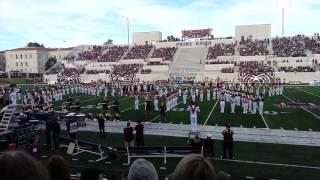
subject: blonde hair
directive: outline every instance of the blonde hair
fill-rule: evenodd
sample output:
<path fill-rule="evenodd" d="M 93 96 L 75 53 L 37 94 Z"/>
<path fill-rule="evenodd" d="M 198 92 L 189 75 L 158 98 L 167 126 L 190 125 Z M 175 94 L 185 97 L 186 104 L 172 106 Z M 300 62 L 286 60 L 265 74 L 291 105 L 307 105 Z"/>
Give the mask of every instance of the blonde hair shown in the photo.
<path fill-rule="evenodd" d="M 201 155 L 196 154 L 192 154 L 183 158 L 179 163 L 176 168 L 174 172 L 174 180 L 216 180 L 216 174 L 214 169 L 210 162 L 204 157 Z"/>

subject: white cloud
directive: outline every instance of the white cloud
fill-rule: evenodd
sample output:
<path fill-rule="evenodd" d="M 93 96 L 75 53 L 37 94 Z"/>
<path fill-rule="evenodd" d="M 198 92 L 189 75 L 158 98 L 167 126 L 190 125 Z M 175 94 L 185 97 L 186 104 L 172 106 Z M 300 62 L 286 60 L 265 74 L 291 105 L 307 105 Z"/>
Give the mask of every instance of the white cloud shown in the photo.
<path fill-rule="evenodd" d="M 234 36 L 234 26 L 244 24 L 259 24 L 268 23 L 272 24 L 272 30 L 273 36 L 281 34 L 281 8 L 276 6 L 275 0 L 228 0 L 224 1 L 220 0 L 201 0 L 193 1 L 179 5 L 170 5 L 170 3 L 157 3 L 156 0 L 94 0 L 53 0 L 49 1 L 31 0 L 0 0 L 0 45 L 0 49 L 5 49 L 17 47 L 25 45 L 29 41 L 38 41 L 52 47 L 57 46 L 73 46 L 81 44 L 101 44 L 109 38 L 114 39 L 115 43 L 126 43 L 126 21 L 121 17 L 121 13 L 126 12 L 130 15 L 130 27 L 132 31 L 153 31 L 158 30 L 162 32 L 164 37 L 171 34 L 179 36 L 182 29 L 195 28 L 203 28 L 212 27 L 215 36 Z M 286 34 L 291 35 L 301 33 L 309 34 L 319 31 L 320 27 L 316 20 L 320 18 L 319 7 L 320 9 L 320 1 L 310 0 L 292 0 L 290 7 L 286 9 L 285 23 L 286 27 Z M 66 40 L 68 43 L 61 43 Z"/>

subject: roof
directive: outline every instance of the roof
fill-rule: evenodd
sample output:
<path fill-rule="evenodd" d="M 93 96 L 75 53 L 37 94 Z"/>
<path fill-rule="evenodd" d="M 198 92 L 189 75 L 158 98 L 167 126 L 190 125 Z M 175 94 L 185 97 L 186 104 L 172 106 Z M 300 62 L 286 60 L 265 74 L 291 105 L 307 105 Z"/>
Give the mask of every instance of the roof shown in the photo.
<path fill-rule="evenodd" d="M 58 51 L 59 49 L 62 50 L 71 50 L 75 47 L 63 48 L 51 48 L 35 47 L 26 47 L 22 48 L 19 48 L 8 50 L 5 51 L 29 51 L 33 50 L 46 51 Z"/>

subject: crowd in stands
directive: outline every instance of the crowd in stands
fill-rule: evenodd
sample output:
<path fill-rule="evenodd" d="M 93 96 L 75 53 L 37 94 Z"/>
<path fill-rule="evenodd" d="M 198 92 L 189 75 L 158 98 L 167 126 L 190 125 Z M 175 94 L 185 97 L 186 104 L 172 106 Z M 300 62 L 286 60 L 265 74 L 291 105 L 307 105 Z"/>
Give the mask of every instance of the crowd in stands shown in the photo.
<path fill-rule="evenodd" d="M 288 67 L 279 67 L 278 69 L 279 71 L 290 72 L 313 72 L 317 71 L 312 67 L 308 66 L 302 66 L 294 67 L 290 66 Z"/>
<path fill-rule="evenodd" d="M 208 62 L 207 60 L 206 64 L 234 64 L 234 61 L 222 61 L 216 60 L 218 61 L 210 61 Z"/>
<path fill-rule="evenodd" d="M 99 57 L 97 61 L 100 62 L 114 62 L 119 61 L 124 54 L 128 49 L 128 46 L 113 46 L 109 48 L 108 49 L 103 55 L 102 53 L 100 57 Z"/>
<path fill-rule="evenodd" d="M 270 66 L 266 64 L 255 61 L 249 61 L 247 62 L 240 62 L 239 67 L 239 72 L 241 75 L 246 74 L 252 74 L 257 75 L 263 73 L 273 73 L 274 71 L 273 67 Z"/>
<path fill-rule="evenodd" d="M 279 57 L 295 57 L 306 56 L 306 54 L 305 49 L 306 51 L 305 43 L 306 37 L 303 35 L 296 35 L 298 36 L 290 37 L 280 37 L 282 38 L 277 37 L 273 39 L 272 40 L 272 47 L 274 55 L 278 56 Z"/>
<path fill-rule="evenodd" d="M 153 71 L 150 69 L 142 69 L 141 72 L 141 74 L 149 74 Z"/>
<path fill-rule="evenodd" d="M 155 49 L 155 50 L 152 55 L 152 58 L 162 58 L 164 60 L 171 60 L 172 62 L 173 58 L 173 57 L 177 49 L 176 47 L 169 47 L 165 48 L 161 48 Z"/>
<path fill-rule="evenodd" d="M 221 71 L 223 73 L 234 73 L 234 68 L 229 68 L 231 67 L 227 68 L 222 68 Z"/>
<path fill-rule="evenodd" d="M 135 47 L 134 45 L 126 55 L 124 58 L 125 59 L 146 59 L 148 56 L 150 52 L 153 47 L 152 45 L 136 45 Z"/>
<path fill-rule="evenodd" d="M 113 65 L 112 67 L 113 71 L 112 74 L 116 74 L 121 76 L 131 74 L 136 74 L 142 66 L 141 64 L 122 64 L 120 65 Z"/>
<path fill-rule="evenodd" d="M 65 75 L 69 76 L 71 75 L 75 75 L 79 76 L 79 75 L 84 73 L 85 71 L 85 69 L 84 68 L 80 69 L 74 68 L 65 68 L 61 71 L 61 75 Z"/>
<path fill-rule="evenodd" d="M 315 34 L 311 38 L 307 37 L 306 36 L 305 44 L 306 48 L 312 52 L 312 54 L 320 54 L 320 38 L 319 33 L 317 33 Z"/>
<path fill-rule="evenodd" d="M 87 69 L 86 74 L 100 74 L 104 73 L 105 74 L 109 74 L 110 72 L 110 70 L 88 70 Z"/>
<path fill-rule="evenodd" d="M 215 59 L 219 56 L 233 56 L 235 54 L 235 50 L 236 44 L 216 44 L 212 47 L 209 47 L 207 57 L 207 59 Z"/>
<path fill-rule="evenodd" d="M 78 58 L 76 59 L 81 60 L 96 60 L 101 57 L 103 52 L 109 47 L 105 46 L 98 46 L 94 45 L 91 49 L 90 47 L 89 49 L 78 54 Z"/>
<path fill-rule="evenodd" d="M 270 42 L 269 39 L 261 40 L 252 40 L 252 38 L 245 39 L 242 37 L 240 42 L 239 43 L 239 48 L 240 56 L 260 56 L 267 55 L 269 54 L 268 47 Z"/>

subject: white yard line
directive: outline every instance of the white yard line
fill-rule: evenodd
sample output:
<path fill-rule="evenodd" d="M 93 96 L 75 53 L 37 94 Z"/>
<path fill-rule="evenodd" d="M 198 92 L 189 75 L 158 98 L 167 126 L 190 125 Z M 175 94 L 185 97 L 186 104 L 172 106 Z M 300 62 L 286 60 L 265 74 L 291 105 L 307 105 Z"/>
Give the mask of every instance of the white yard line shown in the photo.
<path fill-rule="evenodd" d="M 209 158 L 207 159 L 212 159 L 222 161 L 237 162 L 251 164 L 268 165 L 275 166 L 292 167 L 298 168 L 311 169 L 320 170 L 320 167 L 312 166 L 297 165 L 291 164 L 285 164 L 275 163 L 259 162 L 253 161 L 237 160 L 224 159 L 216 158 Z"/>
<path fill-rule="evenodd" d="M 303 109 L 315 117 L 320 120 L 320 117 L 313 113 L 304 107 L 302 106 L 301 105 L 302 109 Z M 284 95 L 281 95 L 290 101 L 294 103 L 297 103 L 288 97 Z"/>
<path fill-rule="evenodd" d="M 269 127 L 263 115 L 261 113 L 260 116 L 261 116 L 264 123 L 267 129 L 268 128 L 269 130 Z"/>
<path fill-rule="evenodd" d="M 127 108 L 119 112 L 125 112 L 134 108 L 136 106 L 132 106 L 132 107 Z M 144 103 L 140 103 L 139 106 L 145 103 L 143 102 Z"/>
<path fill-rule="evenodd" d="M 320 96 L 310 92 L 298 89 L 296 90 L 301 91 L 314 96 L 320 98 Z"/>
<path fill-rule="evenodd" d="M 206 119 L 206 120 L 203 125 L 204 127 L 212 114 L 215 108 L 218 103 L 218 100 L 217 100 L 209 114 L 207 118 Z"/>

